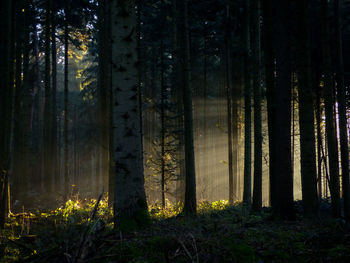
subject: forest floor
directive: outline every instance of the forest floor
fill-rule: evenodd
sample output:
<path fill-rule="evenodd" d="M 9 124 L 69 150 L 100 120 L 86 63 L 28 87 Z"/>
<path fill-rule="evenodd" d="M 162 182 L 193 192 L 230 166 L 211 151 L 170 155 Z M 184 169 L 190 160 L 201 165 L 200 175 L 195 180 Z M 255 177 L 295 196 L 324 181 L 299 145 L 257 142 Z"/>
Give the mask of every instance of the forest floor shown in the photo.
<path fill-rule="evenodd" d="M 171 205 L 164 211 L 157 206 L 150 207 L 150 212 L 152 219 L 152 224 L 146 228 L 127 232 L 113 231 L 112 212 L 108 207 L 106 200 L 101 200 L 98 210 L 94 209 L 96 200 L 70 200 L 62 207 L 55 210 L 41 211 L 30 213 L 13 214 L 0 235 L 0 262 L 46 262 L 50 263 L 63 262 L 81 263 L 86 262 L 161 262 L 350 262 L 350 233 L 348 225 L 340 219 L 336 220 L 326 216 L 312 220 L 303 219 L 300 215 L 295 221 L 284 221 L 272 217 L 271 212 L 267 207 L 259 214 L 252 214 L 242 205 L 229 206 L 226 201 L 204 202 L 199 205 L 198 217 L 192 218 L 183 217 L 180 213 L 181 209 L 180 205 Z M 296 207 L 300 207 L 300 203 L 296 203 Z M 93 211 L 97 213 L 93 216 L 91 215 Z"/>

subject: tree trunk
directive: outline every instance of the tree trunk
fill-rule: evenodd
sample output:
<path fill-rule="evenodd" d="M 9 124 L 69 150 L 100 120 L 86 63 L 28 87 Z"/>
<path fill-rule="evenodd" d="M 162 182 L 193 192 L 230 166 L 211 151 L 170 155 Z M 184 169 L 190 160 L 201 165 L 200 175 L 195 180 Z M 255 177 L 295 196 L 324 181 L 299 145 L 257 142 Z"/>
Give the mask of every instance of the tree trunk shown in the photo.
<path fill-rule="evenodd" d="M 111 120 L 110 111 L 111 106 L 110 101 L 111 93 L 110 95 L 111 83 L 111 69 L 109 61 L 111 54 L 111 43 L 109 38 L 110 34 L 110 14 L 106 0 L 99 0 L 99 39 L 98 45 L 99 51 L 99 73 L 98 77 L 99 89 L 100 133 L 101 139 L 100 146 L 101 164 L 102 172 L 104 180 L 104 184 L 108 190 L 108 197 L 109 206 L 112 207 L 113 200 L 112 193 L 113 186 L 109 184 L 110 166 L 110 160 L 112 159 L 110 155 L 110 136 L 111 126 L 110 128 Z M 113 173 L 112 172 L 114 178 L 114 171 Z"/>
<path fill-rule="evenodd" d="M 333 217 L 340 217 L 341 212 L 340 201 L 339 176 L 339 172 L 338 153 L 333 106 L 334 106 L 334 101 L 333 86 L 330 51 L 329 30 L 328 0 L 321 0 L 321 7 L 322 29 L 323 32 L 322 37 L 323 61 L 324 85 L 325 112 L 326 118 L 326 132 L 328 151 L 330 178 L 330 187 L 332 207 Z"/>
<path fill-rule="evenodd" d="M 58 160 L 58 152 L 57 129 L 57 73 L 57 60 L 56 35 L 55 14 L 56 13 L 52 12 L 52 17 L 51 40 L 51 49 L 52 57 L 51 55 L 52 75 L 52 93 L 51 100 L 52 98 L 51 104 L 52 108 L 51 115 L 52 126 L 51 124 L 52 151 L 50 155 L 52 168 L 51 168 L 54 179 L 55 191 L 59 190 L 59 185 Z"/>
<path fill-rule="evenodd" d="M 178 172 L 179 174 L 178 179 L 176 182 L 176 194 L 177 202 L 184 202 L 185 192 L 185 178 L 184 143 L 183 111 L 183 99 L 182 92 L 183 74 L 181 74 L 181 51 L 182 53 L 181 45 L 183 34 L 182 20 L 180 16 L 181 11 L 180 8 L 179 0 L 172 0 L 172 10 L 173 19 L 172 23 L 173 29 L 173 51 L 172 49 L 174 60 L 173 64 L 172 87 L 172 93 L 173 99 L 177 105 L 176 110 L 176 114 L 179 116 L 174 120 L 174 124 L 178 132 L 177 131 L 178 148 L 176 154 L 176 158 L 178 161 Z"/>
<path fill-rule="evenodd" d="M 308 33 L 308 12 L 309 8 L 307 0 L 300 0 L 296 2 L 296 10 L 297 14 L 296 21 L 297 26 L 296 31 L 296 45 L 297 51 L 296 58 L 298 81 L 299 115 L 300 139 L 301 163 L 302 195 L 304 214 L 309 217 L 315 217 L 318 213 L 317 185 L 316 164 L 314 117 L 312 96 L 309 95 L 312 94 L 311 63 L 310 52 Z"/>
<path fill-rule="evenodd" d="M 344 214 L 347 221 L 350 221 L 350 195 L 349 172 L 349 153 L 348 142 L 349 142 L 347 125 L 346 102 L 346 96 L 344 80 L 344 67 L 342 45 L 342 32 L 341 13 L 342 0 L 334 0 L 335 33 L 336 33 L 335 39 L 336 51 L 336 72 L 337 94 L 338 103 L 339 119 L 340 142 L 341 154 L 341 160 L 342 182 L 342 187 L 344 203 Z"/>
<path fill-rule="evenodd" d="M 166 96 L 165 75 L 164 52 L 164 43 L 165 33 L 164 28 L 166 21 L 166 16 L 165 18 L 166 12 L 164 6 L 164 0 L 161 0 L 161 22 L 162 26 L 161 27 L 161 33 L 160 54 L 161 80 L 161 106 L 160 104 L 161 110 L 161 165 L 161 200 L 162 208 L 165 209 L 165 178 L 166 174 L 165 167 L 166 166 L 165 161 L 165 133 L 166 129 L 165 118 L 166 118 L 165 114 L 165 110 L 166 104 L 165 106 Z"/>
<path fill-rule="evenodd" d="M 244 40 L 245 44 L 244 63 L 244 106 L 245 104 L 244 113 L 245 119 L 244 124 L 245 128 L 244 157 L 244 185 L 243 202 L 248 205 L 252 204 L 251 203 L 251 156 L 252 149 L 251 144 L 251 89 L 250 66 L 250 0 L 247 0 L 245 7 L 245 27 Z"/>
<path fill-rule="evenodd" d="M 137 50 L 135 1 L 119 1 L 113 0 L 110 5 L 112 25 L 111 32 L 112 36 L 111 43 L 113 43 L 112 50 L 112 75 L 113 105 L 114 109 L 113 116 L 113 127 L 115 174 L 115 182 L 114 211 L 115 225 L 122 227 L 143 225 L 148 223 L 148 219 L 147 204 L 144 187 L 144 180 L 142 150 L 142 137 L 140 123 L 141 114 L 139 105 L 138 72 L 138 63 Z"/>
<path fill-rule="evenodd" d="M 231 12 L 229 3 L 226 7 L 226 24 L 225 47 L 224 59 L 225 63 L 226 92 L 227 100 L 227 125 L 228 147 L 228 153 L 229 185 L 229 204 L 233 205 L 233 194 L 234 196 L 233 190 L 234 186 L 233 185 L 233 154 L 232 131 L 232 93 L 231 60 L 230 43 L 231 45 L 230 37 L 231 31 L 230 24 L 230 12 Z"/>
<path fill-rule="evenodd" d="M 22 60 L 23 48 L 23 37 L 24 19 L 22 10 L 23 6 L 23 2 L 19 1 L 16 6 L 15 11 L 15 79 L 14 105 L 13 138 L 13 174 L 12 193 L 13 200 L 23 201 L 22 196 L 25 192 L 23 188 L 23 181 L 22 172 L 24 168 L 23 165 L 24 161 L 23 156 L 23 143 L 24 145 L 23 134 L 24 131 L 23 126 L 23 112 L 22 103 L 23 97 L 22 66 L 23 58 Z"/>
<path fill-rule="evenodd" d="M 10 166 L 10 146 L 11 124 L 12 101 L 13 79 L 13 61 L 12 53 L 13 49 L 12 28 L 12 9 L 13 11 L 12 1 L 8 0 L 0 2 L 0 50 L 2 55 L 0 58 L 0 83 L 1 87 L 0 92 L 0 118 L 1 122 L 0 131 L 0 202 L 0 229 L 2 229 L 8 214 L 8 177 Z"/>
<path fill-rule="evenodd" d="M 50 195 L 52 192 L 52 172 L 51 174 L 52 169 L 51 156 L 52 150 L 51 131 L 52 123 L 51 116 L 52 118 L 51 109 L 51 94 L 50 63 L 50 41 L 51 9 L 51 0 L 46 0 L 45 21 L 45 29 L 44 27 L 45 35 L 45 95 L 44 112 L 43 145 L 44 143 L 43 152 L 43 175 L 45 179 L 45 189 Z"/>
<path fill-rule="evenodd" d="M 276 173 L 271 177 L 275 184 L 272 191 L 276 198 L 272 204 L 275 212 L 285 218 L 294 220 L 295 216 L 293 205 L 293 177 L 291 163 L 291 83 L 290 34 L 289 16 L 290 12 L 290 1 L 286 0 L 273 0 L 274 12 L 273 16 L 275 23 L 273 27 L 273 40 L 276 68 L 276 90 L 273 94 L 273 103 L 276 108 L 274 115 L 272 130 L 273 137 L 271 142 L 273 150 L 274 160 L 274 166 L 272 172 Z"/>
<path fill-rule="evenodd" d="M 252 0 L 251 7 L 251 21 L 252 19 L 251 28 L 252 54 L 253 87 L 254 93 L 254 178 L 253 199 L 252 208 L 256 211 L 260 211 L 262 206 L 262 134 L 261 99 L 261 87 L 260 64 L 260 0 Z"/>
<path fill-rule="evenodd" d="M 31 159 L 32 147 L 31 143 L 32 131 L 32 114 L 31 114 L 33 106 L 33 96 L 32 98 L 35 82 L 35 80 L 30 72 L 29 68 L 30 56 L 30 45 L 24 45 L 23 49 L 23 100 L 22 104 L 23 112 L 23 135 L 24 133 L 23 142 L 23 165 L 24 169 L 23 174 L 23 178 L 24 190 L 26 191 L 30 190 L 33 184 L 31 184 L 33 172 L 33 170 L 31 167 Z M 30 43 L 30 26 L 31 20 L 30 13 L 30 5 L 29 1 L 24 1 L 24 34 L 23 38 L 25 43 Z M 26 204 L 27 204 L 33 201 L 26 199 Z"/>
<path fill-rule="evenodd" d="M 183 78 L 183 89 L 182 93 L 183 97 L 184 121 L 184 133 L 185 155 L 185 182 L 186 180 L 185 197 L 184 210 L 185 214 L 191 215 L 195 215 L 197 210 L 196 195 L 196 186 L 195 163 L 194 149 L 193 128 L 193 120 L 192 97 L 192 89 L 190 79 L 190 50 L 189 35 L 188 12 L 188 0 L 181 0 L 181 9 L 183 10 L 182 15 L 183 27 L 182 40 L 180 44 L 182 47 L 183 52 L 182 61 L 183 66 L 182 70 Z"/>
<path fill-rule="evenodd" d="M 323 136 L 322 138 L 321 123 L 321 97 L 319 85 L 319 78 L 315 76 L 317 78 L 314 82 L 314 86 L 316 90 L 316 100 L 315 104 L 316 112 L 316 124 L 317 144 L 317 161 L 318 181 L 318 196 L 320 202 L 322 198 L 322 164 L 323 156 L 322 151 L 323 147 L 322 144 Z"/>
<path fill-rule="evenodd" d="M 270 204 L 273 208 L 277 201 L 276 193 L 277 191 L 277 186 L 276 179 L 277 181 L 276 166 L 276 155 L 275 150 L 273 146 L 274 134 L 275 118 L 276 110 L 276 106 L 274 102 L 275 98 L 275 76 L 274 78 L 275 69 L 273 49 L 273 25 L 272 0 L 263 0 L 262 2 L 263 18 L 264 24 L 263 23 L 264 52 L 265 82 L 267 99 L 268 123 L 269 153 L 269 167 L 270 195 Z"/>
<path fill-rule="evenodd" d="M 69 101 L 68 97 L 69 95 L 68 78 L 68 74 L 69 60 L 68 62 L 69 41 L 68 37 L 69 35 L 68 20 L 69 16 L 68 11 L 68 1 L 66 1 L 65 13 L 64 30 L 64 51 L 65 49 L 64 58 L 64 200 L 66 201 L 68 200 L 70 180 L 69 151 L 69 109 L 68 105 Z"/>

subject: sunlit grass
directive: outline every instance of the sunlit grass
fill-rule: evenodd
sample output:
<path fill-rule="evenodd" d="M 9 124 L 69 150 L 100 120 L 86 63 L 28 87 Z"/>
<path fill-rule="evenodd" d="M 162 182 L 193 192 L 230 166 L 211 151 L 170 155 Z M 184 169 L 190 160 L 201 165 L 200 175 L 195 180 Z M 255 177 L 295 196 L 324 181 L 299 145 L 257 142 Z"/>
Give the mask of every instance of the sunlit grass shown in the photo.
<path fill-rule="evenodd" d="M 256 262 L 260 259 L 264 262 L 289 262 L 297 256 L 301 263 L 310 258 L 319 259 L 320 253 L 327 262 L 344 262 L 343 259 L 350 259 L 349 242 L 343 243 L 343 226 L 340 220 L 325 219 L 313 222 L 305 221 L 301 218 L 294 222 L 285 222 L 271 218 L 271 210 L 267 208 L 259 214 L 251 214 L 248 207 L 241 204 L 230 205 L 227 200 L 219 200 L 214 202 L 202 201 L 198 203 L 198 217 L 187 218 L 181 215 L 183 204 L 166 201 L 166 208 L 163 210 L 159 202 L 149 206 L 149 210 L 153 223 L 149 228 L 128 232 L 113 231 L 113 213 L 106 198 L 101 200 L 96 212 L 96 199 L 84 199 L 72 198 L 57 209 L 27 213 L 13 214 L 8 220 L 5 228 L 0 233 L 0 262 L 69 262 L 76 255 L 81 243 L 83 233 L 87 233 L 86 240 L 83 244 L 83 250 L 91 254 L 83 253 L 82 259 L 93 262 L 164 262 L 164 253 L 178 259 L 173 262 L 186 262 L 190 258 L 199 258 L 201 262 L 206 262 L 207 257 L 213 255 L 221 262 L 225 259 L 231 259 L 235 262 Z M 319 237 L 323 237 L 323 243 L 322 248 L 315 248 L 312 243 L 319 242 Z M 91 216 L 95 210 L 95 217 Z M 142 261 L 133 261 L 138 258 Z M 155 260 L 148 261 L 151 257 Z"/>

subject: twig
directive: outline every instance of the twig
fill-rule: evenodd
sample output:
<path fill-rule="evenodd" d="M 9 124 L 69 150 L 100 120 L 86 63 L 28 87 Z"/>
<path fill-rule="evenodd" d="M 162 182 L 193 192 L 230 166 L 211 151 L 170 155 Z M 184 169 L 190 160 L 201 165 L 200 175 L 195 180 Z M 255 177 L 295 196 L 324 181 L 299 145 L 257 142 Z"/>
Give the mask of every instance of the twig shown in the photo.
<path fill-rule="evenodd" d="M 193 261 L 193 259 L 190 253 L 184 244 L 180 239 L 177 239 L 178 241 L 182 246 L 187 255 L 191 261 L 192 263 Z"/>
<path fill-rule="evenodd" d="M 77 263 L 81 256 L 83 249 L 84 246 L 86 242 L 88 235 L 87 235 L 90 225 L 96 214 L 98 209 L 98 206 L 102 198 L 104 191 L 104 189 L 103 189 L 97 200 L 93 210 L 92 211 L 89 218 L 84 232 L 81 238 L 76 255 L 73 260 L 72 263 Z"/>
<path fill-rule="evenodd" d="M 197 261 L 195 262 L 199 263 L 198 252 L 198 251 L 195 238 L 190 232 L 189 235 L 190 236 L 191 236 L 193 240 L 193 246 L 195 250 L 196 254 L 196 257 Z"/>

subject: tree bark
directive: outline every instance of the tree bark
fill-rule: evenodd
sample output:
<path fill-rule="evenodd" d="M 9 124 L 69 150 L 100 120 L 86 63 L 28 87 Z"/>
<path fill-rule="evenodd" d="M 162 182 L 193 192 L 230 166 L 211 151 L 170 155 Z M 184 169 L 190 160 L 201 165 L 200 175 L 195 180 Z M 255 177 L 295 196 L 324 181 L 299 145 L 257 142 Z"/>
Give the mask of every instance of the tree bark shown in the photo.
<path fill-rule="evenodd" d="M 114 210 L 115 226 L 126 227 L 132 222 L 133 226 L 140 226 L 148 223 L 147 203 L 145 195 L 142 150 L 142 137 L 140 123 L 139 91 L 138 86 L 138 66 L 136 30 L 137 23 L 135 9 L 135 1 L 119 1 L 113 0 L 110 5 L 112 25 L 111 31 L 112 55 L 112 78 L 113 100 L 113 127 L 115 174 L 115 183 Z"/>
<path fill-rule="evenodd" d="M 276 112 L 275 97 L 275 79 L 274 75 L 275 69 L 273 49 L 273 25 L 272 0 L 262 0 L 263 20 L 263 35 L 264 43 L 263 45 L 264 51 L 265 82 L 267 99 L 268 123 L 269 154 L 269 168 L 270 198 L 270 204 L 273 208 L 277 201 L 277 196 L 276 194 L 277 190 L 277 186 L 276 179 L 277 181 L 276 166 L 276 154 L 274 150 L 273 144 L 274 136 L 275 116 Z"/>
<path fill-rule="evenodd" d="M 244 122 L 245 130 L 244 155 L 244 185 L 243 202 L 248 205 L 252 204 L 251 203 L 251 189 L 252 185 L 251 180 L 251 151 L 252 153 L 251 140 L 251 88 L 250 65 L 250 0 L 247 0 L 245 6 L 245 27 L 244 40 L 245 44 L 244 61 L 244 106 L 245 104 L 244 113 L 245 118 Z"/>
<path fill-rule="evenodd" d="M 55 190 L 58 191 L 60 183 L 58 170 L 58 155 L 59 155 L 58 151 L 57 128 L 57 57 L 56 52 L 57 54 L 56 39 L 56 25 L 55 16 L 56 14 L 52 8 L 52 13 L 51 36 L 51 53 L 52 83 L 52 89 L 51 104 L 52 108 L 51 115 L 51 119 L 52 123 L 51 128 L 51 135 L 52 151 L 50 155 L 52 168 L 51 168 L 54 179 Z"/>
<path fill-rule="evenodd" d="M 64 51 L 65 49 L 64 56 L 64 130 L 63 134 L 64 138 L 64 200 L 67 201 L 69 196 L 70 176 L 69 153 L 69 96 L 68 77 L 69 63 L 68 59 L 69 43 L 69 34 L 68 21 L 69 17 L 68 4 L 67 0 L 65 2 L 66 5 L 64 11 L 65 15 L 64 28 Z"/>
<path fill-rule="evenodd" d="M 254 180 L 253 197 L 253 201 L 252 208 L 256 211 L 260 211 L 262 206 L 262 130 L 261 107 L 261 87 L 260 64 L 260 0 L 252 0 L 251 7 L 251 20 L 252 18 L 251 29 L 252 53 L 253 88 L 254 92 Z"/>
<path fill-rule="evenodd" d="M 165 209 L 165 178 L 166 174 L 165 167 L 166 166 L 165 159 L 165 136 L 166 126 L 165 121 L 166 115 L 165 117 L 166 111 L 165 113 L 166 104 L 165 106 L 166 96 L 165 75 L 164 52 L 164 39 L 165 35 L 164 28 L 166 21 L 166 16 L 165 18 L 166 12 L 164 6 L 164 0 L 161 0 L 161 25 L 162 23 L 161 30 L 160 57 L 161 77 L 161 106 L 160 104 L 161 110 L 161 200 L 162 208 Z"/>
<path fill-rule="evenodd" d="M 309 6 L 307 0 L 298 0 L 296 3 L 296 44 L 297 52 L 296 57 L 298 81 L 299 115 L 300 139 L 301 163 L 302 193 L 303 206 L 305 216 L 312 217 L 318 215 L 317 181 L 316 166 L 315 136 L 313 102 L 311 94 L 312 94 L 311 63 L 309 42 L 308 33 L 308 11 Z"/>
<path fill-rule="evenodd" d="M 225 55 L 224 59 L 225 63 L 225 74 L 227 105 L 227 127 L 228 147 L 228 151 L 229 187 L 229 204 L 233 204 L 234 187 L 233 182 L 234 178 L 233 169 L 233 158 L 232 125 L 232 87 L 231 54 L 230 50 L 231 46 L 230 36 L 231 32 L 230 23 L 231 18 L 230 16 L 231 8 L 229 2 L 226 6 L 226 24 L 225 47 Z"/>
<path fill-rule="evenodd" d="M 10 166 L 10 146 L 11 124 L 12 101 L 13 79 L 13 59 L 12 55 L 13 49 L 12 27 L 13 11 L 12 1 L 9 0 L 0 2 L 0 50 L 2 55 L 0 59 L 0 83 L 1 87 L 0 92 L 0 117 L 2 125 L 0 127 L 0 203 L 0 229 L 3 228 L 8 214 L 8 178 Z"/>
<path fill-rule="evenodd" d="M 104 180 L 104 184 L 108 190 L 108 197 L 109 206 L 112 207 L 113 201 L 113 184 L 109 184 L 109 175 L 111 174 L 114 179 L 114 171 L 110 172 L 110 160 L 113 159 L 113 153 L 110 157 L 111 123 L 111 106 L 110 102 L 111 94 L 111 69 L 110 65 L 111 47 L 111 43 L 109 38 L 110 34 L 110 14 L 106 0 L 100 0 L 99 3 L 99 40 L 98 45 L 99 51 L 99 66 L 98 79 L 99 91 L 100 135 L 101 136 L 100 149 L 101 167 Z"/>
<path fill-rule="evenodd" d="M 179 19 L 183 21 L 183 30 L 180 44 L 182 47 L 183 52 L 182 61 L 183 87 L 182 93 L 183 97 L 184 123 L 185 164 L 185 179 L 186 183 L 185 194 L 184 213 L 190 215 L 195 215 L 197 210 L 196 195 L 196 186 L 195 163 L 194 149 L 193 128 L 193 120 L 192 97 L 192 91 L 190 79 L 190 50 L 189 35 L 188 12 L 188 0 L 181 0 L 182 18 Z"/>
<path fill-rule="evenodd" d="M 43 173 L 45 184 L 46 191 L 50 194 L 52 193 L 52 172 L 51 174 L 52 168 L 51 158 L 52 148 L 51 131 L 52 123 L 51 116 L 52 118 L 51 109 L 51 92 L 50 63 L 50 41 L 51 33 L 50 35 L 51 19 L 51 0 L 47 0 L 45 10 L 45 29 L 44 27 L 45 35 L 45 81 L 44 79 L 45 87 L 45 95 L 44 110 L 43 145 Z"/>
<path fill-rule="evenodd" d="M 339 176 L 339 171 L 338 154 L 336 134 L 335 126 L 334 113 L 334 102 L 333 85 L 330 50 L 329 27 L 328 0 L 321 0 L 321 7 L 322 29 L 323 32 L 322 37 L 323 63 L 324 83 L 324 96 L 325 104 L 326 126 L 326 132 L 328 151 L 329 164 L 330 182 L 330 187 L 332 207 L 332 212 L 334 217 L 340 217 L 341 212 L 340 201 Z"/>
<path fill-rule="evenodd" d="M 13 141 L 13 172 L 12 193 L 13 200 L 23 201 L 22 196 L 25 192 L 23 188 L 24 185 L 23 182 L 22 172 L 24 168 L 23 163 L 24 163 L 23 154 L 24 150 L 23 148 L 24 144 L 23 135 L 24 137 L 23 120 L 23 111 L 22 102 L 24 97 L 23 94 L 23 84 L 22 80 L 23 66 L 22 68 L 23 56 L 22 58 L 23 51 L 24 19 L 22 10 L 23 6 L 23 1 L 19 1 L 16 5 L 15 12 L 15 79 L 14 100 Z"/>
<path fill-rule="evenodd" d="M 349 154 L 348 141 L 349 143 L 347 124 L 346 101 L 346 96 L 344 80 L 344 67 L 342 45 L 342 28 L 341 9 L 343 1 L 339 0 L 334 0 L 334 12 L 335 24 L 334 22 L 335 30 L 336 68 L 336 74 L 337 94 L 339 117 L 340 144 L 341 152 L 341 161 L 342 183 L 342 187 L 344 203 L 344 215 L 347 221 L 350 221 L 350 193 L 349 170 Z"/>
<path fill-rule="evenodd" d="M 272 5 L 274 8 L 273 16 L 275 23 L 273 26 L 273 43 L 276 67 L 276 87 L 273 93 L 273 103 L 276 108 L 273 118 L 272 134 L 273 136 L 271 143 L 273 148 L 274 161 L 274 166 L 272 172 L 276 173 L 271 177 L 275 184 L 272 190 L 276 198 L 272 204 L 275 212 L 284 218 L 291 219 L 295 219 L 295 212 L 293 206 L 293 177 L 291 163 L 291 87 L 290 36 L 290 20 L 289 16 L 290 12 L 290 1 L 286 0 L 273 0 Z"/>

